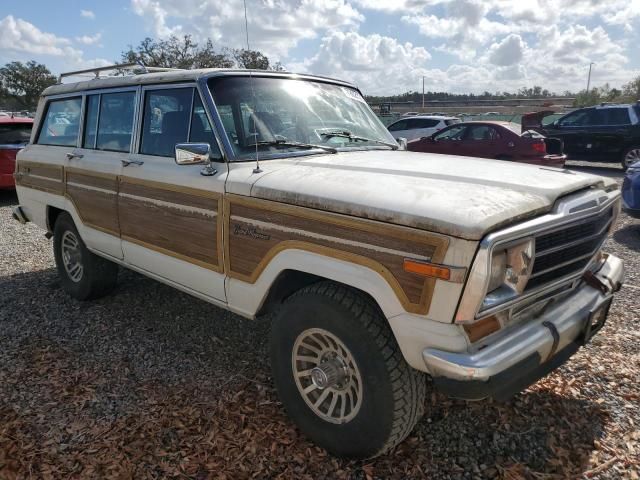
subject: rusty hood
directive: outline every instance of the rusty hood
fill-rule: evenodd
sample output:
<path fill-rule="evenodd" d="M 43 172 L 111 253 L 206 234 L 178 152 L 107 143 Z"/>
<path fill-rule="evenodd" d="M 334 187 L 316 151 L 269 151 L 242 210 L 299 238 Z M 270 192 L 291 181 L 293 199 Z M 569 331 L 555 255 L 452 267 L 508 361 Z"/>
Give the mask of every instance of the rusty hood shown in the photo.
<path fill-rule="evenodd" d="M 614 180 L 566 170 L 476 158 L 402 151 L 370 150 L 329 155 L 311 156 L 300 159 L 262 161 L 262 172 L 256 176 L 242 170 L 252 169 L 253 165 L 243 163 L 235 173 L 230 172 L 227 192 L 235 191 L 233 177 L 241 178 L 254 180 L 249 193 L 253 197 L 417 228 L 477 241 L 493 230 L 548 211 L 559 197 L 594 185 L 610 184 Z"/>

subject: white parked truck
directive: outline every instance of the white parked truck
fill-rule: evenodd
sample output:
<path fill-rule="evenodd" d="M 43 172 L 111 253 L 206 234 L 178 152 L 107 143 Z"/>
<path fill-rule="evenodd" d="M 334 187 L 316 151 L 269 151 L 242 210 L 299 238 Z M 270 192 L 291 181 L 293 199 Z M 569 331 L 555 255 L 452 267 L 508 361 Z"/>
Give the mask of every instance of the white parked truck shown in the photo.
<path fill-rule="evenodd" d="M 116 283 L 119 266 L 131 269 L 250 319 L 271 318 L 271 361 L 275 386 L 289 415 L 307 436 L 336 455 L 363 458 L 381 454 L 405 439 L 424 412 L 426 377 L 447 394 L 465 399 L 509 398 L 564 362 L 603 326 L 610 304 L 624 277 L 621 260 L 600 250 L 620 210 L 620 191 L 613 180 L 570 171 L 489 160 L 408 152 L 401 149 L 352 84 L 332 79 L 275 72 L 212 69 L 146 73 L 49 86 L 40 101 L 30 144 L 19 153 L 15 176 L 19 201 L 13 215 L 21 222 L 35 222 L 50 234 L 63 289 L 79 301 L 106 295 Z"/>

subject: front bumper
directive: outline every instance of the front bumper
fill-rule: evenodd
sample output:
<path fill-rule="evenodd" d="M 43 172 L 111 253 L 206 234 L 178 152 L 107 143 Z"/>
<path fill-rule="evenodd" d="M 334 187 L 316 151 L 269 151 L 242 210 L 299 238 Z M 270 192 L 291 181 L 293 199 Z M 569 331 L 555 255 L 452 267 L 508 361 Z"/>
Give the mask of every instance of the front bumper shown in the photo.
<path fill-rule="evenodd" d="M 482 349 L 471 353 L 453 353 L 430 348 L 425 349 L 422 354 L 427 369 L 439 389 L 454 397 L 475 400 L 490 397 L 503 400 L 522 390 L 559 366 L 578 350 L 579 346 L 587 341 L 596 330 L 588 332 L 594 315 L 604 314 L 603 322 L 613 295 L 621 286 L 624 275 L 622 261 L 609 254 L 596 275 L 603 289 L 597 289 L 583 282 L 569 295 L 553 303 L 538 316 L 501 331 L 496 338 Z"/>

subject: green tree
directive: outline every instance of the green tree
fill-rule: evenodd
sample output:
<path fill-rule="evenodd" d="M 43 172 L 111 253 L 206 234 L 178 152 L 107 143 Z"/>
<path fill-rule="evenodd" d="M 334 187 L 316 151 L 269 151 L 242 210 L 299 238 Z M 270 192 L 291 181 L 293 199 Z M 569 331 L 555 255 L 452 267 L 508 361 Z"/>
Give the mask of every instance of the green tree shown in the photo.
<path fill-rule="evenodd" d="M 45 88 L 56 83 L 56 78 L 45 65 L 40 64 L 32 60 L 26 63 L 27 64 L 17 61 L 9 63 L 0 69 L 0 96 L 4 97 L 5 101 L 26 109 L 32 110 L 36 108 L 40 95 Z"/>
<path fill-rule="evenodd" d="M 622 94 L 627 97 L 628 101 L 633 101 L 640 100 L 640 75 L 623 86 Z"/>
<path fill-rule="evenodd" d="M 165 40 L 156 40 L 148 37 L 141 41 L 135 48 L 130 45 L 127 51 L 122 52 L 121 59 L 123 63 L 141 63 L 146 66 L 157 67 L 190 69 L 205 68 L 229 68 L 234 66 L 234 58 L 225 50 L 217 51 L 210 39 L 202 46 L 192 40 L 191 34 L 182 37 L 172 36 Z"/>

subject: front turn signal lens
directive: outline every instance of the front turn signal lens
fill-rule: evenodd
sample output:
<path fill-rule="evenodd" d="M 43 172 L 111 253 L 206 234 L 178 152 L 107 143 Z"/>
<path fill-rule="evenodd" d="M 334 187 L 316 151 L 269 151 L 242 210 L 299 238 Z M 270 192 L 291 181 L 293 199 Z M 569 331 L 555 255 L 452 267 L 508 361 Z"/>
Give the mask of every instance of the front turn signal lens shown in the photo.
<path fill-rule="evenodd" d="M 437 278 L 448 281 L 451 277 L 451 272 L 449 268 L 429 263 L 408 259 L 404 259 L 403 268 L 406 272 L 417 274 L 423 276 Z"/>
<path fill-rule="evenodd" d="M 497 331 L 501 328 L 500 322 L 496 316 L 492 315 L 471 324 L 465 324 L 463 327 L 471 343 L 473 343 Z"/>

